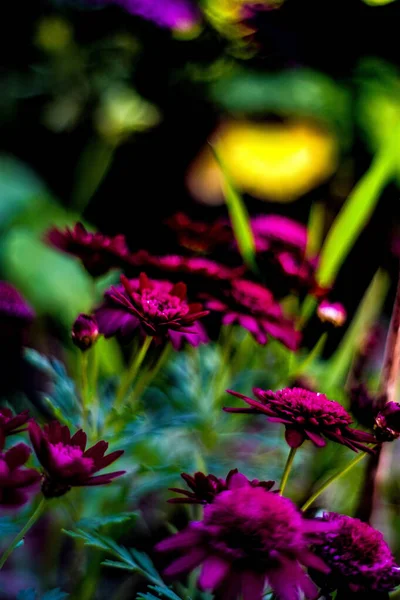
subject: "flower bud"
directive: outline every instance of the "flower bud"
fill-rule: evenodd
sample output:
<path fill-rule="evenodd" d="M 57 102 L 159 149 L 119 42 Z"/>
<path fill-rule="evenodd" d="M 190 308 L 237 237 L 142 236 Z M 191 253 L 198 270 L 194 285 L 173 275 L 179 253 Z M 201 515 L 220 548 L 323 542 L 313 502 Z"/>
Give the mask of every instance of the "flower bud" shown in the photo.
<path fill-rule="evenodd" d="M 330 323 L 336 327 L 341 327 L 345 323 L 347 316 L 346 311 L 342 304 L 338 303 L 333 303 L 328 300 L 323 300 L 319 305 L 317 310 L 317 314 L 319 318 L 322 322 L 326 322 Z"/>
<path fill-rule="evenodd" d="M 377 440 L 381 442 L 386 441 L 392 441 L 396 439 L 400 436 L 400 405 L 396 402 L 390 401 L 379 411 L 375 418 L 374 430 Z"/>
<path fill-rule="evenodd" d="M 77 318 L 73 325 L 71 335 L 73 343 L 82 351 L 88 350 L 96 341 L 99 335 L 98 325 L 95 317 L 81 313 Z"/>

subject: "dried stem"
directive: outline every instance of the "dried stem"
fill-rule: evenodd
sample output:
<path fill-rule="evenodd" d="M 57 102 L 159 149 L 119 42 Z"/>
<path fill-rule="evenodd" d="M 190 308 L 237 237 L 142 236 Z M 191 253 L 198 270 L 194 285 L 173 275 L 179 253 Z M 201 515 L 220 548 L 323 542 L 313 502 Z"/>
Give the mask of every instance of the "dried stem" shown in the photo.
<path fill-rule="evenodd" d="M 387 337 L 379 388 L 378 402 L 381 407 L 389 401 L 396 401 L 396 388 L 399 375 L 400 365 L 400 273 L 397 288 L 391 320 Z M 376 449 L 375 454 L 369 457 L 365 475 L 364 483 L 356 516 L 366 522 L 370 522 L 376 506 L 378 505 L 380 492 L 381 483 L 385 480 L 385 475 L 380 467 L 382 446 Z"/>

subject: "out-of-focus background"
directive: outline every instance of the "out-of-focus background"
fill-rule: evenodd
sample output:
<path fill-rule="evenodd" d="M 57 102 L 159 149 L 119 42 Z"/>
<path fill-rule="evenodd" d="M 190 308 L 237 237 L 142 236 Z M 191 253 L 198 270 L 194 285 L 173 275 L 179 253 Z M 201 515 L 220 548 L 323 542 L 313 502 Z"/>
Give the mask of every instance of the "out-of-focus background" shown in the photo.
<path fill-rule="evenodd" d="M 307 222 L 311 204 L 319 200 L 324 206 L 324 226 L 326 230 L 355 184 L 379 154 L 394 141 L 400 115 L 400 72 L 397 32 L 400 3 L 378 0 L 352 1 L 273 0 L 250 4 L 241 0 L 166 1 L 162 3 L 141 0 L 44 0 L 23 4 L 9 3 L 6 10 L 7 40 L 0 98 L 2 152 L 0 170 L 0 275 L 18 285 L 39 312 L 64 325 L 89 302 L 89 282 L 74 262 L 44 247 L 39 238 L 49 224 L 68 224 L 80 217 L 107 234 L 125 233 L 133 250 L 142 247 L 163 252 L 176 250 L 176 241 L 165 226 L 165 219 L 179 209 L 208 222 L 225 213 L 219 173 L 208 143 L 216 144 L 252 214 L 276 212 Z M 379 201 L 339 276 L 336 291 L 351 315 L 378 265 L 396 270 L 400 178 L 397 174 L 382 186 Z"/>

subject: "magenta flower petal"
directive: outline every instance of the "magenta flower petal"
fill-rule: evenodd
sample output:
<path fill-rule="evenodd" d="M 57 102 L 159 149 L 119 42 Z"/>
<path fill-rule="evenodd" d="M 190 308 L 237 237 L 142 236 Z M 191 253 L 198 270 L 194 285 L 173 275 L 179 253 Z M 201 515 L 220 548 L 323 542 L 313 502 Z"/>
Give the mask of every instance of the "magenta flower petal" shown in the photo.
<path fill-rule="evenodd" d="M 44 470 L 44 481 L 42 487 L 43 494 L 47 497 L 61 496 L 75 486 L 98 485 L 109 483 L 114 478 L 122 475 L 124 471 L 109 473 L 95 477 L 91 476 L 96 472 L 115 461 L 121 455 L 123 451 L 116 451 L 107 456 L 103 456 L 108 447 L 108 442 L 100 441 L 94 446 L 85 451 L 86 441 L 86 435 L 81 429 L 71 437 L 69 429 L 55 420 L 41 429 L 34 421 L 29 424 L 29 432 L 31 441 L 38 459 Z"/>
<path fill-rule="evenodd" d="M 166 574 L 171 577 L 184 575 L 202 564 L 199 587 L 218 594 L 223 599 L 235 600 L 242 595 L 245 600 L 261 600 L 264 587 L 268 582 L 277 595 L 284 600 L 300 599 L 299 589 L 303 591 L 307 599 L 314 600 L 316 588 L 301 568 L 304 551 L 310 563 L 311 545 L 318 536 L 332 530 L 330 524 L 321 520 L 306 520 L 291 501 L 263 487 L 260 482 L 252 482 L 236 471 L 228 475 L 225 488 L 218 492 L 210 503 L 205 506 L 203 520 L 192 523 L 182 532 L 158 544 L 157 549 L 166 552 L 171 551 L 178 552 L 180 557 L 167 568 Z M 322 565 L 316 560 L 314 565 Z M 324 572 L 328 569 L 323 564 Z M 203 477 L 197 478 L 203 482 Z"/>
<path fill-rule="evenodd" d="M 286 388 L 276 391 L 255 388 L 253 392 L 257 400 L 245 396 L 227 389 L 229 393 L 242 399 L 255 411 L 266 416 L 270 420 L 284 423 L 286 428 L 285 434 L 288 445 L 293 448 L 297 448 L 307 438 L 318 447 L 323 447 L 326 443 L 325 439 L 329 439 L 346 446 L 354 451 L 361 450 L 371 452 L 373 451 L 364 444 L 369 443 L 376 443 L 376 439 L 371 434 L 351 428 L 352 420 L 350 415 L 338 402 L 330 400 L 323 394 L 317 393 L 301 388 Z M 248 413 L 250 409 L 224 408 L 226 412 Z"/>

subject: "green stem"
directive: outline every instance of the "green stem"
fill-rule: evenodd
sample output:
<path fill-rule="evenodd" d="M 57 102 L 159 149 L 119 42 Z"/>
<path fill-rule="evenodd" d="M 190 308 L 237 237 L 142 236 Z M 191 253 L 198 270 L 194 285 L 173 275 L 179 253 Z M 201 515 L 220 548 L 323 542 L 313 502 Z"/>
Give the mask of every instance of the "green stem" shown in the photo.
<path fill-rule="evenodd" d="M 39 518 L 43 513 L 46 506 L 46 499 L 43 497 L 41 501 L 29 519 L 26 524 L 13 540 L 11 544 L 3 554 L 0 559 L 0 571 L 7 560 L 14 550 L 25 536 L 26 534 Z"/>
<path fill-rule="evenodd" d="M 93 433 L 94 437 L 98 437 L 99 405 L 98 388 L 99 364 L 99 357 L 97 344 L 95 344 L 91 350 L 91 366 L 90 372 L 91 392 L 90 399 L 93 407 L 92 416 L 92 425 Z"/>
<path fill-rule="evenodd" d="M 279 494 L 282 495 L 286 486 L 289 476 L 293 463 L 296 454 L 297 448 L 291 448 L 287 459 L 281 481 Z"/>
<path fill-rule="evenodd" d="M 142 346 L 136 355 L 133 356 L 133 360 L 124 377 L 118 390 L 115 401 L 114 408 L 118 410 L 121 406 L 127 394 L 129 389 L 135 378 L 142 364 L 145 357 L 150 346 L 153 338 L 147 335 Z"/>
<path fill-rule="evenodd" d="M 88 415 L 89 393 L 88 367 L 88 351 L 80 352 L 80 357 L 81 391 L 82 409 L 84 425 L 86 424 Z"/>
<path fill-rule="evenodd" d="M 367 452 L 363 452 L 359 454 L 351 461 L 341 470 L 333 475 L 319 488 L 314 493 L 305 503 L 301 508 L 302 512 L 303 511 L 307 510 L 322 493 L 333 483 L 339 479 L 347 473 L 356 465 L 366 456 L 367 456 Z"/>
<path fill-rule="evenodd" d="M 167 343 L 153 368 L 146 371 L 143 375 L 139 377 L 138 381 L 133 390 L 133 394 L 135 398 L 139 398 L 150 384 L 155 378 L 158 374 L 161 369 L 166 363 L 171 353 L 172 347 L 171 343 Z"/>

